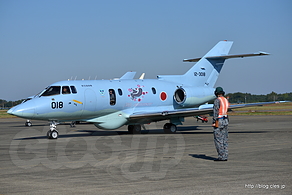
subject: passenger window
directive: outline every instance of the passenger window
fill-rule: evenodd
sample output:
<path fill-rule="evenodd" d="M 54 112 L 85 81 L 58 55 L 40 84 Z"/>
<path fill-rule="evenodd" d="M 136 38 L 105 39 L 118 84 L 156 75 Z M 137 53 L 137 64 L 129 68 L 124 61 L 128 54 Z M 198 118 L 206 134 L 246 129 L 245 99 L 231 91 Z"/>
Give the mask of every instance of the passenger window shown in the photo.
<path fill-rule="evenodd" d="M 118 92 L 121 97 L 122 95 L 123 94 L 121 89 L 118 89 Z"/>
<path fill-rule="evenodd" d="M 60 91 L 61 87 L 59 86 L 49 86 L 51 87 L 47 88 L 48 89 L 44 91 L 41 96 L 46 96 L 59 95 L 60 93 Z"/>
<path fill-rule="evenodd" d="M 77 91 L 75 87 L 76 86 L 70 86 L 71 90 L 72 93 L 75 94 L 77 93 Z"/>
<path fill-rule="evenodd" d="M 70 94 L 70 90 L 69 86 L 63 86 L 62 89 L 62 94 Z"/>
<path fill-rule="evenodd" d="M 156 94 L 156 90 L 153 86 L 152 88 L 152 93 L 155 94 Z"/>
<path fill-rule="evenodd" d="M 115 105 L 116 103 L 116 98 L 114 89 L 109 89 L 110 104 L 111 105 Z"/>

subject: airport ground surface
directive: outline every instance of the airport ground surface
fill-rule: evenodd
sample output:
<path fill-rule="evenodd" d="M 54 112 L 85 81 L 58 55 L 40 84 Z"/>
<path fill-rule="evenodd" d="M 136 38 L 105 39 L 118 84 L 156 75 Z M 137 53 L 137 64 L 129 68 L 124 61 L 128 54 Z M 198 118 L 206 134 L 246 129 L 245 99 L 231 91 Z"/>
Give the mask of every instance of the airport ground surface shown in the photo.
<path fill-rule="evenodd" d="M 160 129 L 164 123 L 156 123 L 146 126 L 147 129 L 152 129 L 148 134 L 134 135 L 127 134 L 126 127 L 121 128 L 116 131 L 98 131 L 93 124 L 80 124 L 73 128 L 68 125 L 57 125 L 60 134 L 58 140 L 48 140 L 45 135 L 49 127 L 47 122 L 33 121 L 33 127 L 24 127 L 25 120 L 16 118 L 0 119 L 0 153 L 1 157 L 0 178 L 0 194 L 292 194 L 292 116 L 231 116 L 229 130 L 229 158 L 227 162 L 216 162 L 212 161 L 217 157 L 213 141 L 213 135 L 210 123 L 204 124 L 198 122 L 193 118 L 188 118 L 175 134 L 165 134 Z"/>

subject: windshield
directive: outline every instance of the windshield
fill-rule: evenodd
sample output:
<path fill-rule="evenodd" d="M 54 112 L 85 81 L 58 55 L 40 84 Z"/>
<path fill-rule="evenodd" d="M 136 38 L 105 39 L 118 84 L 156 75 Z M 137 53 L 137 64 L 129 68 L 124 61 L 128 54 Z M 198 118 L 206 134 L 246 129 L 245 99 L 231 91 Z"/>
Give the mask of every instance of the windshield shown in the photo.
<path fill-rule="evenodd" d="M 35 97 L 39 97 L 43 92 L 47 90 L 48 86 L 47 88 L 43 90 L 35 95 L 33 96 Z"/>
<path fill-rule="evenodd" d="M 32 99 L 33 98 L 27 98 L 23 100 L 22 103 L 24 103 Z"/>
<path fill-rule="evenodd" d="M 60 91 L 61 87 L 59 86 L 49 86 L 51 87 L 47 88 L 48 89 L 44 91 L 41 96 L 46 96 L 59 95 L 60 93 Z"/>

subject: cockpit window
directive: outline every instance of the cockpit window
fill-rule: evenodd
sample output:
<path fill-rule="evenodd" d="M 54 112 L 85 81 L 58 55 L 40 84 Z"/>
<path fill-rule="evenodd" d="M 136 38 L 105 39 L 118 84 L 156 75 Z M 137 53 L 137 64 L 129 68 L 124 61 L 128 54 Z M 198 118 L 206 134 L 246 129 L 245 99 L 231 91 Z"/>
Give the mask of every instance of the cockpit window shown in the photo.
<path fill-rule="evenodd" d="M 40 94 L 43 94 L 44 90 L 45 92 L 47 88 L 43 90 L 35 95 L 34 97 L 38 97 L 42 95 Z"/>
<path fill-rule="evenodd" d="M 28 98 L 26 99 L 25 99 L 21 102 L 24 103 L 32 99 L 33 98 Z"/>
<path fill-rule="evenodd" d="M 76 86 L 70 86 L 71 90 L 72 93 L 75 94 L 77 93 L 77 91 L 75 87 Z"/>
<path fill-rule="evenodd" d="M 70 90 L 69 86 L 63 86 L 62 89 L 62 94 L 70 94 Z"/>
<path fill-rule="evenodd" d="M 46 89 L 48 90 L 45 90 L 43 94 L 40 96 L 46 96 L 59 95 L 60 93 L 60 91 L 61 87 L 59 86 L 50 86 L 50 87 Z"/>

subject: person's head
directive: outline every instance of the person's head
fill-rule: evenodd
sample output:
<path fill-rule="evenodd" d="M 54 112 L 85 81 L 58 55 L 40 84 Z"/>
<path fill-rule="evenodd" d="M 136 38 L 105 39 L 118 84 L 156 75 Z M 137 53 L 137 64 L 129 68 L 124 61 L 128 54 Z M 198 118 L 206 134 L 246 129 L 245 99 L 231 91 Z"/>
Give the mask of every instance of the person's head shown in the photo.
<path fill-rule="evenodd" d="M 217 87 L 214 92 L 214 93 L 216 96 L 221 95 L 223 95 L 224 97 L 225 93 L 222 87 Z"/>

